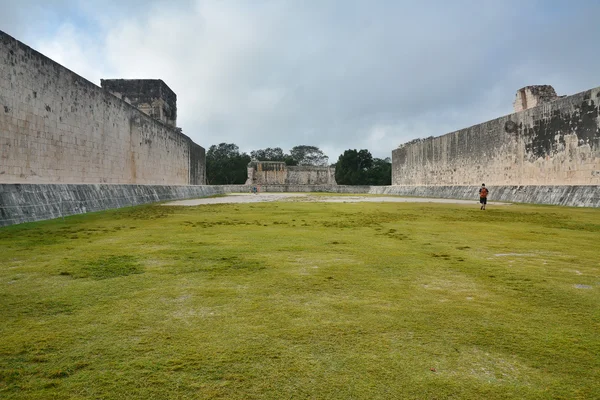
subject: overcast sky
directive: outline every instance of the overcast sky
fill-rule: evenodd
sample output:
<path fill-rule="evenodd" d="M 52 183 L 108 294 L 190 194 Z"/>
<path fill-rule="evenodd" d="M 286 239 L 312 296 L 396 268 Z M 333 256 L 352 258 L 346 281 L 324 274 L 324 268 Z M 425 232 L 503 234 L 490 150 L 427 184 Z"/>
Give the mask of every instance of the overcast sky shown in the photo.
<path fill-rule="evenodd" d="M 415 0 L 409 1 L 395 0 L 180 0 L 0 0 L 0 29 L 98 85 L 101 78 L 161 78 L 178 95 L 178 124 L 186 134 L 205 148 L 222 142 L 235 143 L 244 151 L 268 147 L 290 148 L 300 144 L 320 146 L 334 163 L 345 149 L 369 149 L 375 157 L 391 157 L 391 151 L 402 143 L 419 137 L 437 136 L 510 113 L 517 88 L 533 84 L 552 84 L 559 94 L 572 94 L 600 85 L 598 39 L 600 35 L 600 0 L 555 1 L 551 0 Z"/>

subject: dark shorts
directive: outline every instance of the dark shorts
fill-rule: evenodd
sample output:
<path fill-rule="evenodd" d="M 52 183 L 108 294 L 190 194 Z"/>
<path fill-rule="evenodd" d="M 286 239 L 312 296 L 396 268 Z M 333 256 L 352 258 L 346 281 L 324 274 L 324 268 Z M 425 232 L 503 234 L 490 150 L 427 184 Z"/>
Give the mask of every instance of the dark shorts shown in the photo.
<path fill-rule="evenodd" d="M 480 197 L 480 203 L 483 204 L 487 204 L 487 198 L 485 197 Z"/>

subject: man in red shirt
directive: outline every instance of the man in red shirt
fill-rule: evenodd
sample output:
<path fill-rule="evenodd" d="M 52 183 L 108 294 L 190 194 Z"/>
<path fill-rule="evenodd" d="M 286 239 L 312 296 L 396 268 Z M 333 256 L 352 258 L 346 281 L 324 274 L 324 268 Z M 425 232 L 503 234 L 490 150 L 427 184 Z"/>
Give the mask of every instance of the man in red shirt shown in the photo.
<path fill-rule="evenodd" d="M 481 207 L 480 209 L 484 211 L 487 203 L 487 197 L 489 193 L 489 191 L 485 186 L 485 184 L 482 184 L 482 186 L 479 191 Z"/>

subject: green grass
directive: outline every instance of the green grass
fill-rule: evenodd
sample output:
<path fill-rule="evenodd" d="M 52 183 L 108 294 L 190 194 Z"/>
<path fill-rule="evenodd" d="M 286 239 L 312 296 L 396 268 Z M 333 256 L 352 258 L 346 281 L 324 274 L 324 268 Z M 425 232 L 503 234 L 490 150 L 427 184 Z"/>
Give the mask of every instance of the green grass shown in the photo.
<path fill-rule="evenodd" d="M 479 210 L 478 205 L 383 203 L 347 204 L 286 202 L 185 207 L 143 206 L 0 229 L 0 398 L 7 399 L 213 399 L 600 399 L 600 210 L 517 205 Z"/>

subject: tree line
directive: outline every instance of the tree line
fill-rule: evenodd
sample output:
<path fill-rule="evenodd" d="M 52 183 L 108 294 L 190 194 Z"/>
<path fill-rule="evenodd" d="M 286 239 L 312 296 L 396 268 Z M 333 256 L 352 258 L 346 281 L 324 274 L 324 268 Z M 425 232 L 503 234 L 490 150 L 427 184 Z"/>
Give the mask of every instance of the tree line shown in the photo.
<path fill-rule="evenodd" d="M 260 161 L 275 161 L 284 162 L 289 166 L 316 166 L 325 167 L 329 165 L 329 157 L 316 146 L 303 145 L 295 146 L 287 154 L 280 147 L 260 149 L 251 151 L 249 155 L 244 152 L 240 152 L 238 145 L 231 143 L 221 143 L 217 145 L 212 145 L 206 153 L 207 183 L 215 185 L 222 184 L 244 184 L 247 178 L 247 166 L 252 159 Z M 390 158 L 381 159 L 373 157 L 369 151 L 364 149 L 358 151 L 349 149 L 339 156 L 337 162 L 331 165 L 336 167 L 335 179 L 339 185 L 391 185 L 391 163 Z"/>

